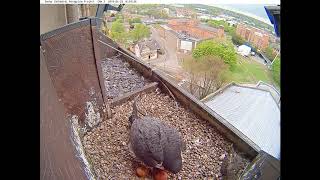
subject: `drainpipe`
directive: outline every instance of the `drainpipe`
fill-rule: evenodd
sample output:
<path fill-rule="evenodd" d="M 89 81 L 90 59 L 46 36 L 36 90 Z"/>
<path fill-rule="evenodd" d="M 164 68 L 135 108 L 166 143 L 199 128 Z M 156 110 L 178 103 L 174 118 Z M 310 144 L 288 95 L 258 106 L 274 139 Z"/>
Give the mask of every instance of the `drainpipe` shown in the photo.
<path fill-rule="evenodd" d="M 80 16 L 79 11 L 78 5 L 74 5 L 68 4 L 66 6 L 67 22 L 68 24 L 74 22 L 78 21 Z"/>

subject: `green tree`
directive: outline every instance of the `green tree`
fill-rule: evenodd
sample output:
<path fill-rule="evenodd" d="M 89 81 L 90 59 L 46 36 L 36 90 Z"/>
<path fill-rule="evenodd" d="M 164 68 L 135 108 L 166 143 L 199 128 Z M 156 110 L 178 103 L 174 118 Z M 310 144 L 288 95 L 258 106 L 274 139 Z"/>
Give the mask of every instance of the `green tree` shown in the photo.
<path fill-rule="evenodd" d="M 123 24 L 120 20 L 118 20 L 114 21 L 111 25 L 110 33 L 110 37 L 114 40 L 119 43 L 125 43 L 126 41 L 127 36 L 125 30 L 125 28 Z"/>
<path fill-rule="evenodd" d="M 149 27 L 148 27 L 145 25 L 141 24 L 137 24 L 131 32 L 130 30 L 130 36 L 134 43 L 135 42 L 136 42 L 144 38 L 146 38 L 150 37 L 150 31 Z"/>
<path fill-rule="evenodd" d="M 207 40 L 198 44 L 196 48 L 193 50 L 192 55 L 195 59 L 199 59 L 200 57 L 212 55 L 215 56 L 217 56 L 224 60 L 225 63 L 229 65 L 231 71 L 232 70 L 233 70 L 236 64 L 236 53 L 234 49 L 234 46 L 230 43 L 222 41 L 220 42 L 216 40 Z"/>
<path fill-rule="evenodd" d="M 234 32 L 231 33 L 232 41 L 233 43 L 237 45 L 241 45 L 245 43 L 245 40 L 244 40 Z"/>
<path fill-rule="evenodd" d="M 132 18 L 134 19 L 129 19 L 129 24 L 132 25 L 134 23 L 141 23 L 142 22 L 140 18 Z"/>
<path fill-rule="evenodd" d="M 275 57 L 275 55 L 274 55 L 272 47 L 268 46 L 265 50 L 265 54 L 269 60 L 273 61 L 273 60 Z"/>
<path fill-rule="evenodd" d="M 184 69 L 188 72 L 189 76 L 189 89 L 190 93 L 197 96 L 201 99 L 218 89 L 219 89 L 224 82 L 225 81 L 224 74 L 228 68 L 228 67 L 220 57 L 211 55 L 209 56 L 203 56 L 198 59 L 195 59 L 190 56 L 184 59 L 182 65 Z"/>
<path fill-rule="evenodd" d="M 208 20 L 207 23 L 210 26 L 217 28 L 220 26 L 223 26 L 224 27 L 224 31 L 230 34 L 235 31 L 235 27 L 234 26 L 230 26 L 226 21 L 222 20 Z"/>
<path fill-rule="evenodd" d="M 280 86 L 280 59 L 278 56 L 274 61 L 272 65 L 272 75 L 275 82 Z"/>

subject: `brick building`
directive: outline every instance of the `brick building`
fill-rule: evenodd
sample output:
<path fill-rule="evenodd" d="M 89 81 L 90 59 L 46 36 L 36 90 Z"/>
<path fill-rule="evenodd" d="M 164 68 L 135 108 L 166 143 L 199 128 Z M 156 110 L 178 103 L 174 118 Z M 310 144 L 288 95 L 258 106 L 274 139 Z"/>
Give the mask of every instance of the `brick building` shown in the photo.
<path fill-rule="evenodd" d="M 223 38 L 224 36 L 224 31 L 223 27 L 217 28 L 210 27 L 206 25 L 202 24 L 199 23 L 199 21 L 192 19 L 173 19 L 168 21 L 168 26 L 172 29 L 180 33 L 187 34 L 195 38 L 199 39 L 218 38 Z"/>
<path fill-rule="evenodd" d="M 161 37 L 165 39 L 165 41 L 171 46 L 168 48 L 178 51 L 186 53 L 192 51 L 197 45 L 201 41 L 206 39 L 217 38 L 224 38 L 224 31 L 223 27 L 219 28 L 215 28 L 199 23 L 199 21 L 192 19 L 173 19 L 168 21 L 168 25 L 160 25 L 158 31 Z"/>
<path fill-rule="evenodd" d="M 243 24 L 238 24 L 236 30 L 236 34 L 238 35 L 250 43 L 255 46 L 259 49 L 263 50 L 269 46 L 269 38 L 270 40 L 269 34 L 257 28 L 247 26 Z"/>

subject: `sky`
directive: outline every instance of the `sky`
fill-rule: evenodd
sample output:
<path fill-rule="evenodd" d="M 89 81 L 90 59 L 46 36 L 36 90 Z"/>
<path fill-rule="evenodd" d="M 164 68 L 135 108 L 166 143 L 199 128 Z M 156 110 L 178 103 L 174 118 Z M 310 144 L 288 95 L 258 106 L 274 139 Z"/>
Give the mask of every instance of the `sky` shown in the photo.
<path fill-rule="evenodd" d="M 280 0 L 136 0 L 136 3 L 142 3 L 140 4 L 146 3 L 151 4 L 149 3 L 166 4 L 280 4 Z"/>
<path fill-rule="evenodd" d="M 210 4 L 210 6 L 214 6 L 229 10 L 237 12 L 254 18 L 271 25 L 271 23 L 268 17 L 264 8 L 265 4 L 230 4 L 216 5 Z"/>

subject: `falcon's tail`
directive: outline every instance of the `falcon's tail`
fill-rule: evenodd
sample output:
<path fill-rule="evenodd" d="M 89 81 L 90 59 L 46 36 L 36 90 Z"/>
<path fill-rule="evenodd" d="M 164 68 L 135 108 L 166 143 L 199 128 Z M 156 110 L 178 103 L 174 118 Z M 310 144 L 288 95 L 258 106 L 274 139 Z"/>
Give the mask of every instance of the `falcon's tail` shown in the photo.
<path fill-rule="evenodd" d="M 138 118 L 137 111 L 138 113 L 136 102 L 138 98 L 138 96 L 134 98 L 133 107 L 132 115 L 129 117 L 129 120 L 131 124 L 133 123 L 134 119 Z"/>
<path fill-rule="evenodd" d="M 133 117 L 137 118 L 137 110 L 138 112 L 136 102 L 138 98 L 138 96 L 134 98 L 133 106 L 133 110 L 132 115 Z"/>

